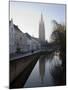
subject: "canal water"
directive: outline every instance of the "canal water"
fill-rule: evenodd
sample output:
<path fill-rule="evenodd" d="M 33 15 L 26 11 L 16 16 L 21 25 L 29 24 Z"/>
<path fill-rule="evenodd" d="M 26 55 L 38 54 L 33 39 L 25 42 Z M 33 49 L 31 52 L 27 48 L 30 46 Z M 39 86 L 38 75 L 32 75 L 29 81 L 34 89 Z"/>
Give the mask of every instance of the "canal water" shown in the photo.
<path fill-rule="evenodd" d="M 62 85 L 63 81 L 64 82 L 61 77 L 62 69 L 62 61 L 59 57 L 59 52 L 54 52 L 54 53 L 46 55 L 41 55 L 36 64 L 31 73 L 24 86 L 25 88 L 34 87 L 40 87 L 49 86 Z"/>

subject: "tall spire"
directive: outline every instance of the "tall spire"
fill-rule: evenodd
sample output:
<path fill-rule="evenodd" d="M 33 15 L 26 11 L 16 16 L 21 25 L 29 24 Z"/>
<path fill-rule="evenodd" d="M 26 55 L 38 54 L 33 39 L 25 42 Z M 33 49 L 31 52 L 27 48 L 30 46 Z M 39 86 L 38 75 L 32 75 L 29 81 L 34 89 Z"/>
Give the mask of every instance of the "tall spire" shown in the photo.
<path fill-rule="evenodd" d="M 43 21 L 43 16 L 41 12 L 41 21 Z"/>
<path fill-rule="evenodd" d="M 43 18 L 42 12 L 41 14 L 41 19 L 39 25 L 39 37 L 41 41 L 45 41 L 45 28 Z"/>

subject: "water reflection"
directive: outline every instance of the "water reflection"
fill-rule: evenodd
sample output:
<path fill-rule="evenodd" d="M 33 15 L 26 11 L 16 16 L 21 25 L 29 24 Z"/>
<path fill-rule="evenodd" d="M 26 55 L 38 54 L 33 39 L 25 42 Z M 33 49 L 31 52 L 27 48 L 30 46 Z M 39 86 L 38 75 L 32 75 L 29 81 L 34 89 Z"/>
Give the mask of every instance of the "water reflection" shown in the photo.
<path fill-rule="evenodd" d="M 25 85 L 23 86 L 26 87 L 36 87 L 40 86 L 38 87 L 43 86 L 49 86 L 60 85 L 63 83 L 59 82 L 63 80 L 60 79 L 61 75 L 62 74 L 60 74 L 62 69 L 61 64 L 62 66 L 62 62 L 59 57 L 59 53 L 53 53 L 51 54 L 45 55 L 41 55 L 34 68 L 27 81 Z M 58 85 L 57 83 L 58 81 Z"/>
<path fill-rule="evenodd" d="M 45 74 L 45 57 L 43 56 L 41 56 L 39 60 L 39 72 L 41 80 L 41 83 L 43 83 Z"/>

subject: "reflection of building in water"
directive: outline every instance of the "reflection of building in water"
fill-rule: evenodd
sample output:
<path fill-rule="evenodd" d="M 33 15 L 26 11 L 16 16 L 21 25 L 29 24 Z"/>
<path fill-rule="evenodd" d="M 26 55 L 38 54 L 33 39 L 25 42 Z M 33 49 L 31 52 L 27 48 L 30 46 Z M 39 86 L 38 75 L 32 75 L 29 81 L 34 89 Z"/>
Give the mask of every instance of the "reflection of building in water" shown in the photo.
<path fill-rule="evenodd" d="M 46 57 L 42 56 L 39 61 L 39 71 L 42 84 L 44 80 L 45 70 L 45 58 Z"/>

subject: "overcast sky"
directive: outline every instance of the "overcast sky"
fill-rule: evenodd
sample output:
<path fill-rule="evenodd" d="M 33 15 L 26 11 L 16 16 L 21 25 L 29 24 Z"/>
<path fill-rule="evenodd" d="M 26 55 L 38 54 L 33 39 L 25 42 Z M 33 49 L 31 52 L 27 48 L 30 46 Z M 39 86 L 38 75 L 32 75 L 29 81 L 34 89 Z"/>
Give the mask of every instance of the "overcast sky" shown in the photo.
<path fill-rule="evenodd" d="M 10 21 L 12 17 L 14 24 L 18 25 L 18 26 L 21 30 L 23 32 L 27 32 L 31 35 L 35 37 L 38 37 L 39 36 L 38 32 L 39 34 L 39 24 L 41 16 L 41 12 L 43 14 L 43 18 L 45 26 L 45 39 L 49 40 L 50 36 L 52 32 L 52 20 L 55 20 L 59 23 L 65 23 L 65 9 L 66 9 L 65 5 L 61 4 L 49 4 L 37 3 L 33 3 L 29 2 L 31 3 L 27 2 L 12 2 L 14 1 L 10 2 Z"/>

